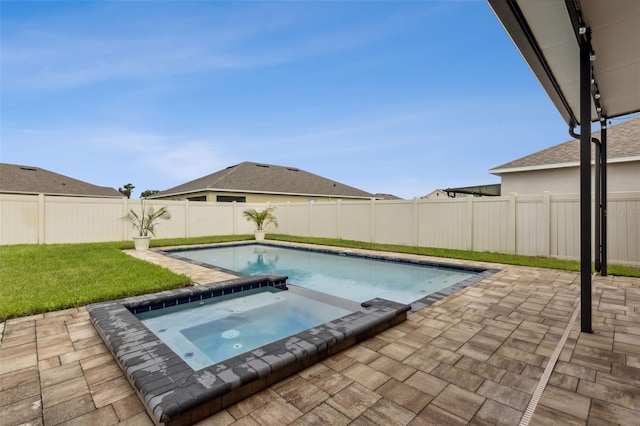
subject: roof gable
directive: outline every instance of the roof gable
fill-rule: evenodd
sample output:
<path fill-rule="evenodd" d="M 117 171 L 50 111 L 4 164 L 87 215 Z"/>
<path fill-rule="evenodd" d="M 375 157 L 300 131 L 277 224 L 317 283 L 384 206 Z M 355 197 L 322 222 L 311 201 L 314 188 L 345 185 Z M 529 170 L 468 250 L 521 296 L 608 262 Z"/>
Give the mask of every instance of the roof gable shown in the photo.
<path fill-rule="evenodd" d="M 342 197 L 372 198 L 374 195 L 356 188 L 313 174 L 297 168 L 250 162 L 244 162 L 155 194 L 151 198 L 205 191 L 218 191 L 262 193 Z"/>
<path fill-rule="evenodd" d="M 489 172 L 496 174 L 525 170 L 530 170 L 563 167 L 578 165 L 580 160 L 579 140 L 573 139 L 568 141 L 542 150 L 493 168 Z M 609 162 L 623 161 L 627 160 L 631 161 L 640 159 L 640 116 L 607 128 L 607 158 Z M 599 137 L 599 133 L 597 132 L 592 136 Z M 592 160 L 594 157 L 594 150 L 592 150 Z"/>
<path fill-rule="evenodd" d="M 123 195 L 113 188 L 98 186 L 37 167 L 0 163 L 0 192 L 23 193 L 41 193 L 53 195 L 87 196 L 100 197 L 108 197 L 121 198 Z"/>

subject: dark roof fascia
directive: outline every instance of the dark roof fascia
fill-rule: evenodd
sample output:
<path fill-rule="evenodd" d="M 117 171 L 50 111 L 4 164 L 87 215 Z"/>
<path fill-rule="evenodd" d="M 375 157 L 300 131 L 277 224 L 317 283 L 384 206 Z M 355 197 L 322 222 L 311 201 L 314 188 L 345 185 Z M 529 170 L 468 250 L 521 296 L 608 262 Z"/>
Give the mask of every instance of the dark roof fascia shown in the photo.
<path fill-rule="evenodd" d="M 545 58 L 527 21 L 516 0 L 487 0 L 490 6 L 523 57 L 567 124 L 573 126 L 579 122 L 562 91 L 558 82 Z"/>
<path fill-rule="evenodd" d="M 218 190 L 213 190 L 210 188 L 206 188 L 204 189 L 195 190 L 189 191 L 181 191 L 172 193 L 168 193 L 159 195 L 160 193 L 156 193 L 145 198 L 149 199 L 164 199 L 168 197 L 187 195 L 206 192 L 216 191 Z M 230 191 L 225 190 L 228 192 Z M 160 192 L 162 193 L 163 191 Z"/>
<path fill-rule="evenodd" d="M 442 189 L 448 194 L 451 193 L 469 194 L 471 195 L 490 196 L 499 196 L 500 192 L 501 184 L 497 183 L 498 184 L 492 184 L 472 186 L 453 188 Z M 497 189 L 498 193 L 497 194 L 482 190 L 484 189 Z"/>

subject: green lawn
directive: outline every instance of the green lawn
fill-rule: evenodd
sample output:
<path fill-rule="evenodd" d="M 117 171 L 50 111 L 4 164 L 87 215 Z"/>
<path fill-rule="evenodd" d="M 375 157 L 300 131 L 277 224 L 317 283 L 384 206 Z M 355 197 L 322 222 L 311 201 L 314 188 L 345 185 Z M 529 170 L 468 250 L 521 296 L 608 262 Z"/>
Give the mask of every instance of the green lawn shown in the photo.
<path fill-rule="evenodd" d="M 580 265 L 578 261 L 563 260 L 550 258 L 513 255 L 488 252 L 478 252 L 461 250 L 385 244 L 380 244 L 338 239 L 299 237 L 269 233 L 268 238 L 272 240 L 276 240 L 354 248 L 413 254 L 454 259 L 460 259 L 496 263 L 547 268 L 572 271 L 580 271 Z M 608 265 L 608 271 L 609 275 L 640 277 L 640 268 L 617 265 Z"/>
<path fill-rule="evenodd" d="M 127 256 L 121 249 L 134 247 L 132 242 L 109 243 L 0 246 L 0 322 L 10 318 L 80 306 L 90 303 L 181 287 L 189 285 L 189 277 L 179 275 L 159 266 Z M 441 257 L 541 267 L 575 271 L 579 270 L 579 262 L 544 258 L 506 255 L 502 254 L 367 243 L 335 239 L 295 237 L 271 234 L 267 238 L 278 240 L 417 254 Z M 200 244 L 253 239 L 251 235 L 237 236 L 219 236 L 185 239 L 152 240 L 152 247 Z M 613 265 L 609 267 L 609 274 L 640 277 L 640 269 Z"/>

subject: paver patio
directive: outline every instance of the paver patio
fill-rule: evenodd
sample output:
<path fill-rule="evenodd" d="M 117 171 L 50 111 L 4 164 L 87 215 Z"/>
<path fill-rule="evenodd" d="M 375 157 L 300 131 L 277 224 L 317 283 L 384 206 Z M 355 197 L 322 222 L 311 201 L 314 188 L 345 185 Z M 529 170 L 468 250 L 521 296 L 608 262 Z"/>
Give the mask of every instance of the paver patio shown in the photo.
<path fill-rule="evenodd" d="M 202 421 L 201 425 L 303 425 L 316 424 L 347 425 L 519 424 L 637 424 L 640 417 L 640 279 L 596 276 L 593 283 L 593 334 L 579 333 L 579 317 L 571 323 L 579 301 L 579 274 L 547 269 L 452 261 L 456 263 L 496 267 L 501 271 L 437 303 L 410 315 L 407 321 L 292 376 Z M 0 425 L 30 424 L 35 425 L 149 425 L 153 423 L 123 373 L 93 327 L 85 308 L 78 308 L 10 320 L 0 326 Z M 154 252 L 130 253 L 188 275 L 197 283 L 226 280 L 230 275 L 178 261 Z"/>

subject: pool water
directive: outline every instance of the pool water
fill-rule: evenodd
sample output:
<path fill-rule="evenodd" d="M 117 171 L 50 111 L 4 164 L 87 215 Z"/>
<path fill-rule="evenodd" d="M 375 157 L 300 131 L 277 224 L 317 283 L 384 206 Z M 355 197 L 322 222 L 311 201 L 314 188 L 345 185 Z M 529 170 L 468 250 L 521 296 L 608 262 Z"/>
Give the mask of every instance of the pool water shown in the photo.
<path fill-rule="evenodd" d="M 361 257 L 287 248 L 258 244 L 250 244 L 180 251 L 179 256 L 188 259 L 249 275 L 272 273 L 289 276 L 288 283 L 362 303 L 376 297 L 382 298 L 405 304 L 410 304 L 430 294 L 474 276 L 478 272 L 457 269 Z"/>
<path fill-rule="evenodd" d="M 255 349 L 267 344 L 347 315 L 354 312 L 284 290 L 279 290 L 272 287 L 262 287 L 202 301 L 188 303 L 167 308 L 136 314 L 142 323 L 153 332 L 192 368 L 197 370 Z"/>

